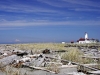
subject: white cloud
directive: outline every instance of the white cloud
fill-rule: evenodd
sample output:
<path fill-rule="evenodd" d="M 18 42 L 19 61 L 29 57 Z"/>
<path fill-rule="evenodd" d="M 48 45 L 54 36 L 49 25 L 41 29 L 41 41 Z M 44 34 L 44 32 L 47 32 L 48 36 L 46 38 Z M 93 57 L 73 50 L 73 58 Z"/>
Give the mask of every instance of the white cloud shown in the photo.
<path fill-rule="evenodd" d="M 99 6 L 100 2 L 93 0 L 62 0 L 73 4 L 77 4 L 86 6 L 99 7 L 100 9 L 100 4 Z"/>
<path fill-rule="evenodd" d="M 69 5 L 70 4 L 66 4 L 64 1 L 60 0 L 56 1 L 52 0 L 38 0 L 38 1 L 52 6 L 59 7 L 65 7 Z"/>
<path fill-rule="evenodd" d="M 37 0 L 39 1 L 47 4 L 55 7 L 60 7 L 64 8 L 62 7 L 66 8 L 65 7 L 69 9 L 69 10 L 73 10 L 72 9 L 74 10 L 81 11 L 100 11 L 99 8 L 100 10 L 100 2 L 93 1 L 87 0 L 60 0 L 56 1 L 48 0 Z M 93 10 L 93 8 L 94 8 L 94 9 Z"/>
<path fill-rule="evenodd" d="M 30 21 L 30 22 L 25 20 L 21 20 L 9 21 L 5 21 L 5 20 L 1 22 L 0 27 L 6 28 L 9 27 L 9 28 L 12 27 L 18 27 L 31 26 L 39 26 L 52 25 L 77 25 L 75 26 L 80 25 L 100 25 L 100 20 L 86 20 L 76 21 L 78 20 L 74 21 L 54 21 L 42 20 L 38 20 Z"/>
<path fill-rule="evenodd" d="M 42 6 L 39 7 L 34 5 L 24 4 L 16 3 L 18 2 L 14 3 L 14 4 L 9 2 L 8 4 L 10 5 L 5 4 L 1 3 L 0 4 L 0 10 L 10 12 L 18 12 L 27 13 L 31 13 L 36 12 L 34 13 L 39 12 L 57 12 L 55 10 L 42 7 Z"/>
<path fill-rule="evenodd" d="M 20 40 L 19 39 L 15 39 L 15 42 L 20 42 Z"/>
<path fill-rule="evenodd" d="M 73 9 L 71 10 L 80 11 L 96 11 L 100 12 L 100 10 L 96 9 L 88 9 L 90 8 L 86 9 L 76 8 L 77 9 Z"/>
<path fill-rule="evenodd" d="M 1 27 L 0 30 L 13 30 L 18 29 L 22 29 L 24 28 L 15 27 L 17 28 L 13 27 Z"/>

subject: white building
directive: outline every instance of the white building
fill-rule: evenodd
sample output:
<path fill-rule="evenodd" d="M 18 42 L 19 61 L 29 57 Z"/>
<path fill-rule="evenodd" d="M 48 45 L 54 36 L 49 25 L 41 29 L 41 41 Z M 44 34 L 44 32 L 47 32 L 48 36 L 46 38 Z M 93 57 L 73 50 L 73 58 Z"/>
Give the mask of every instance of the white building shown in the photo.
<path fill-rule="evenodd" d="M 62 42 L 62 44 L 65 44 L 65 42 Z"/>
<path fill-rule="evenodd" d="M 78 40 L 77 41 L 77 42 L 82 44 L 85 43 L 96 43 L 98 41 L 95 39 L 90 39 L 89 40 L 88 35 L 89 34 L 85 33 L 85 38 L 81 38 Z"/>

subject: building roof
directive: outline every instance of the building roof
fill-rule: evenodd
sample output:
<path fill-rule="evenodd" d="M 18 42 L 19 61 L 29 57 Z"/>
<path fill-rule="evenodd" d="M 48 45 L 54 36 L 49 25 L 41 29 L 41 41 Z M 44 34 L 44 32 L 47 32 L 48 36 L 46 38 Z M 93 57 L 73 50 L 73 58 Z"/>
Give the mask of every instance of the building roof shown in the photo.
<path fill-rule="evenodd" d="M 77 42 L 81 41 L 85 41 L 85 38 L 79 38 L 81 39 L 77 40 Z"/>
<path fill-rule="evenodd" d="M 77 42 L 81 41 L 85 41 L 85 38 L 79 38 L 81 39 L 77 40 Z M 95 39 L 91 38 L 93 39 L 86 39 L 89 40 L 97 40 Z"/>

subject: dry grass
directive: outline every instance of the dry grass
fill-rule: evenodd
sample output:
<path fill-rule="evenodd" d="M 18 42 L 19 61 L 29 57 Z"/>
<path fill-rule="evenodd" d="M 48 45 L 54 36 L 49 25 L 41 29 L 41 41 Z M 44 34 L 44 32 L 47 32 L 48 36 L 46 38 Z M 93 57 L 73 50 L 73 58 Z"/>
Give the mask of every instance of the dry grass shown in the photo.
<path fill-rule="evenodd" d="M 75 47 L 80 46 L 88 46 L 86 47 L 93 46 L 100 46 L 100 43 L 89 43 L 85 44 L 87 43 L 83 44 L 77 44 L 79 43 L 70 44 L 72 43 L 67 43 L 66 46 L 77 46 Z"/>
<path fill-rule="evenodd" d="M 84 54 L 77 48 L 75 47 L 70 47 L 68 50 L 68 52 L 65 52 L 65 53 L 61 55 L 62 59 L 65 59 L 71 61 L 80 63 L 84 64 L 93 62 L 93 60 L 85 58 L 84 60 L 81 56 Z"/>
<path fill-rule="evenodd" d="M 100 47 L 97 49 L 100 50 Z"/>
<path fill-rule="evenodd" d="M 65 59 L 71 61 L 78 62 L 79 60 L 79 56 L 84 54 L 81 52 L 76 48 L 70 47 L 68 51 L 69 52 L 67 52 L 63 54 L 62 55 L 62 59 Z"/>
<path fill-rule="evenodd" d="M 80 46 L 88 46 L 86 47 L 93 46 L 100 46 L 100 43 L 96 43 L 84 44 L 74 44 L 68 43 L 64 44 L 60 43 L 31 43 L 29 44 L 16 44 L 12 45 L 12 47 L 16 47 L 22 50 L 34 50 L 32 51 L 37 50 L 41 50 L 42 48 L 42 50 L 47 48 L 53 50 L 67 50 L 67 48 L 63 46 L 77 46 L 75 47 Z"/>
<path fill-rule="evenodd" d="M 0 68 L 0 70 L 3 74 L 4 75 L 28 75 L 25 73 L 23 74 L 20 70 L 19 68 L 14 68 L 11 66 L 6 66 L 2 68 Z"/>
<path fill-rule="evenodd" d="M 0 71 L 5 72 L 6 67 L 3 67 L 3 63 L 0 63 Z"/>
<path fill-rule="evenodd" d="M 49 65 L 48 65 L 46 69 L 52 71 L 56 73 L 59 73 L 60 71 L 61 70 L 57 67 L 59 66 L 53 63 Z"/>
<path fill-rule="evenodd" d="M 56 50 L 68 50 L 64 47 L 65 45 L 66 44 L 56 43 L 35 43 L 31 44 L 18 44 L 12 45 L 22 50 L 26 50 L 39 51 L 43 50 L 47 48 L 47 49 Z"/>

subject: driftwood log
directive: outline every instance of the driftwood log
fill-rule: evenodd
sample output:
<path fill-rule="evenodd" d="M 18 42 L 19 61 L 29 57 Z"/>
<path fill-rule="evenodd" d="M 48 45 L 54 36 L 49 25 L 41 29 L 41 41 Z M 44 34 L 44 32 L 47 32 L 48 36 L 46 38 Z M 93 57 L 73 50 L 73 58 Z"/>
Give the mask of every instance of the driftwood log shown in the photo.
<path fill-rule="evenodd" d="M 1 68 L 13 63 L 14 60 L 18 58 L 17 55 L 13 55 L 0 59 L 0 65 L 1 63 L 0 68 Z"/>

